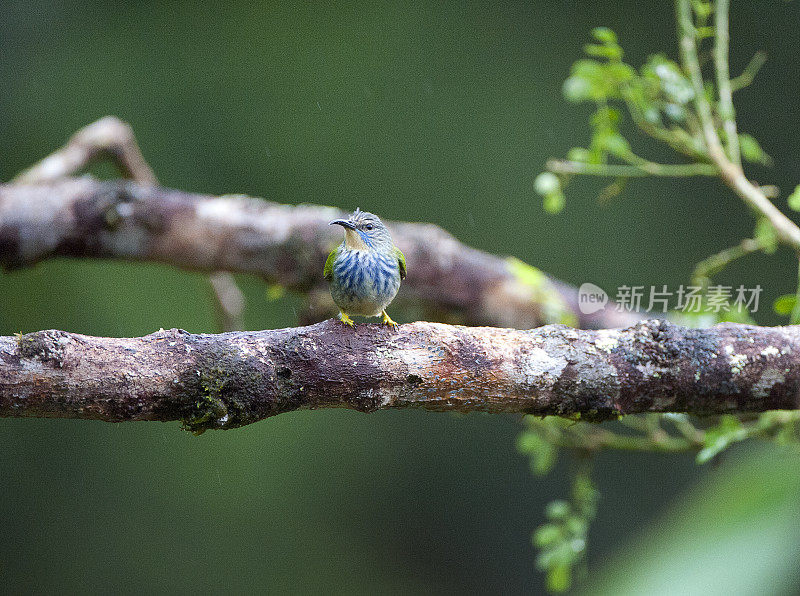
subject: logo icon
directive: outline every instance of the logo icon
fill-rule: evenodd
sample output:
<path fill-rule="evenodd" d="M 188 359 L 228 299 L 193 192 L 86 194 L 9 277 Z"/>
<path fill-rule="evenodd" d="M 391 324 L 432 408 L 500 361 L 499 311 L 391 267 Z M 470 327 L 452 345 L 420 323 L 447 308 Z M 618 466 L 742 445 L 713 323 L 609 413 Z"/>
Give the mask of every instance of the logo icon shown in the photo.
<path fill-rule="evenodd" d="M 586 282 L 581 285 L 578 292 L 578 307 L 581 313 L 588 315 L 592 314 L 604 309 L 609 299 L 607 293 L 601 288 L 595 284 Z"/>

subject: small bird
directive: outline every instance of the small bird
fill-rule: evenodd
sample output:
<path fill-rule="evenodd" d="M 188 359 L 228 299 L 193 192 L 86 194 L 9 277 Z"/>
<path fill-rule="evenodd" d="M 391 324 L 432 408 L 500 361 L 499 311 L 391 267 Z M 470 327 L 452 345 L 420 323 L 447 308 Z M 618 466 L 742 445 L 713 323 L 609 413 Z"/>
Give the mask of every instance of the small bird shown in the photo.
<path fill-rule="evenodd" d="M 383 323 L 395 330 L 398 326 L 389 316 L 385 310 L 397 294 L 401 281 L 406 275 L 406 262 L 403 253 L 394 245 L 389 231 L 376 215 L 357 209 L 348 219 L 336 219 L 328 225 L 341 225 L 345 232 L 344 241 L 328 255 L 324 268 L 324 277 L 329 283 L 332 298 L 340 310 L 339 319 L 352 328 L 355 324 L 349 315 L 381 316 Z"/>

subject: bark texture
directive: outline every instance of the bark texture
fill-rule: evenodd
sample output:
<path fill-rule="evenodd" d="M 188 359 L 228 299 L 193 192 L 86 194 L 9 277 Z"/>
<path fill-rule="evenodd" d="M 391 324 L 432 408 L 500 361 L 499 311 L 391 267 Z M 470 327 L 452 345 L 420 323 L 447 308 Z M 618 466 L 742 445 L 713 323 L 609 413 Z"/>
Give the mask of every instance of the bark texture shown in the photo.
<path fill-rule="evenodd" d="M 640 412 L 739 413 L 798 408 L 800 396 L 800 327 L 766 328 L 729 324 L 701 330 L 683 328 L 664 321 L 646 321 L 624 330 L 587 331 L 555 324 L 528 331 L 492 328 L 474 328 L 422 322 L 403 325 L 395 333 L 379 325 L 361 325 L 352 330 L 331 319 L 312 326 L 269 331 L 198 335 L 179 330 L 162 331 L 140 338 L 99 338 L 57 331 L 43 331 L 20 336 L 0 337 L 0 416 L 84 418 L 116 422 L 142 420 L 182 420 L 191 431 L 242 426 L 273 415 L 302 408 L 345 407 L 367 412 L 388 408 L 415 407 L 443 411 L 479 411 L 574 416 L 595 421 Z"/>
<path fill-rule="evenodd" d="M 160 262 L 204 272 L 226 271 L 252 274 L 310 297 L 306 322 L 329 317 L 335 310 L 321 272 L 328 253 L 342 239 L 327 223 L 344 215 L 336 208 L 309 205 L 289 206 L 237 195 L 212 196 L 195 194 L 127 181 L 102 182 L 91 178 L 58 178 L 49 183 L 25 184 L 32 174 L 25 174 L 19 183 L 0 185 L 0 267 L 9 270 L 30 266 L 52 257 L 105 258 Z M 611 305 L 593 315 L 582 315 L 578 308 L 576 290 L 515 259 L 499 257 L 465 246 L 440 228 L 429 224 L 388 222 L 396 244 L 406 253 L 408 273 L 396 301 L 414 318 L 477 325 L 529 328 L 548 323 L 567 323 L 586 328 L 623 327 L 641 319 L 638 315 L 618 311 Z"/>

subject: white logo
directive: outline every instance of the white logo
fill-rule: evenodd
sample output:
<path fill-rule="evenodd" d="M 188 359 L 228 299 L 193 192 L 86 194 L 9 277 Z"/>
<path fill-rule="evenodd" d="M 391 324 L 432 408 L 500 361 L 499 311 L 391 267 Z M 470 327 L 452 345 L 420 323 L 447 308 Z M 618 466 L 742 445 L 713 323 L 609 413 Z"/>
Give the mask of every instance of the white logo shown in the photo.
<path fill-rule="evenodd" d="M 608 296 L 604 290 L 596 285 L 588 282 L 581 285 L 578 292 L 578 305 L 580 312 L 586 315 L 592 314 L 604 309 L 609 300 Z"/>

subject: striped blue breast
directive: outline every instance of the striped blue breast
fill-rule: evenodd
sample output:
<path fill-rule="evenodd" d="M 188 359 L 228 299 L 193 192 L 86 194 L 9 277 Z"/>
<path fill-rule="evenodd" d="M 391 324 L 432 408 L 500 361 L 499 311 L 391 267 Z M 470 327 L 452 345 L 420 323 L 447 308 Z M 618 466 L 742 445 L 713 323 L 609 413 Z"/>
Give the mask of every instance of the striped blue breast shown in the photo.
<path fill-rule="evenodd" d="M 375 251 L 347 250 L 342 246 L 333 265 L 331 291 L 335 302 L 344 310 L 356 314 L 372 314 L 376 310 L 383 310 L 391 301 L 397 293 L 400 283 L 399 267 L 395 257 L 381 254 Z"/>

